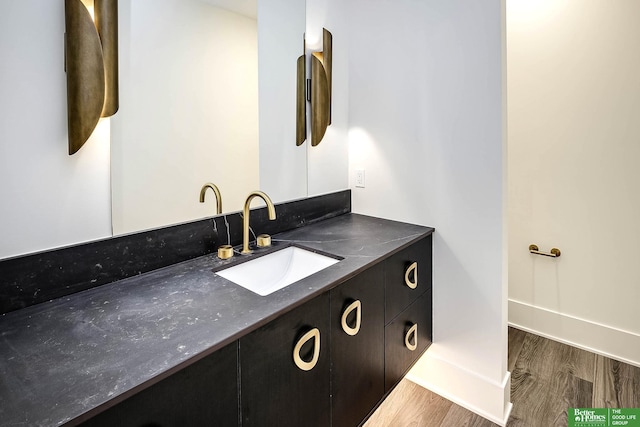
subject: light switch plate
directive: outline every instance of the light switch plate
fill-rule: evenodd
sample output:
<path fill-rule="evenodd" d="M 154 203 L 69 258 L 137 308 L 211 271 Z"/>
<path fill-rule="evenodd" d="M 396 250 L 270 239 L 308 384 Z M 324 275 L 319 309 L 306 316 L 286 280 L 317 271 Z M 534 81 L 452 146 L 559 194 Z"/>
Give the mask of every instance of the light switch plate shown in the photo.
<path fill-rule="evenodd" d="M 355 181 L 355 186 L 359 188 L 365 188 L 365 171 L 364 169 L 360 169 L 355 171 L 355 176 L 356 174 Z"/>

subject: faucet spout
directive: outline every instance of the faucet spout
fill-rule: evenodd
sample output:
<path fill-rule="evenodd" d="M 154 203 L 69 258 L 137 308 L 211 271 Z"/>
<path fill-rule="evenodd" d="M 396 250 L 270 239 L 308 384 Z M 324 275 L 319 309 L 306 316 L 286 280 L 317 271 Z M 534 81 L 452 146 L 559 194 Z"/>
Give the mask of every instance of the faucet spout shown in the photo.
<path fill-rule="evenodd" d="M 216 212 L 218 215 L 222 213 L 222 197 L 219 188 L 215 184 L 211 183 L 205 183 L 201 189 L 199 199 L 200 203 L 204 203 L 206 190 L 209 188 L 213 191 L 216 199 L 216 203 L 217 207 Z"/>
<path fill-rule="evenodd" d="M 263 199 L 267 206 L 269 220 L 276 220 L 276 215 L 275 208 L 272 201 L 267 194 L 261 191 L 254 191 L 248 195 L 247 199 L 246 199 L 243 211 L 243 249 L 240 253 L 247 254 L 252 252 L 249 248 L 249 229 L 250 207 L 251 201 L 256 197 Z"/>

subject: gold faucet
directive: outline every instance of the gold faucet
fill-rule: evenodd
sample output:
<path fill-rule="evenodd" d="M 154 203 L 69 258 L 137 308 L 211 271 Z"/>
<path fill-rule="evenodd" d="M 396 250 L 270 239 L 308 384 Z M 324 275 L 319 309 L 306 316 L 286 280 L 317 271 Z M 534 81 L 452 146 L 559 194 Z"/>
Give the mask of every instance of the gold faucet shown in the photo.
<path fill-rule="evenodd" d="M 276 215 L 275 208 L 271 200 L 267 194 L 261 191 L 255 191 L 249 194 L 245 202 L 243 213 L 243 250 L 240 252 L 243 254 L 248 254 L 252 252 L 249 248 L 249 227 L 250 205 L 251 202 L 254 197 L 259 197 L 263 199 L 267 206 L 269 220 L 276 220 Z"/>
<path fill-rule="evenodd" d="M 216 198 L 217 208 L 216 214 L 222 214 L 222 197 L 220 191 L 216 185 L 212 183 L 205 183 L 201 189 L 199 199 L 200 203 L 204 203 L 205 199 L 205 194 L 208 187 L 214 192 Z"/>

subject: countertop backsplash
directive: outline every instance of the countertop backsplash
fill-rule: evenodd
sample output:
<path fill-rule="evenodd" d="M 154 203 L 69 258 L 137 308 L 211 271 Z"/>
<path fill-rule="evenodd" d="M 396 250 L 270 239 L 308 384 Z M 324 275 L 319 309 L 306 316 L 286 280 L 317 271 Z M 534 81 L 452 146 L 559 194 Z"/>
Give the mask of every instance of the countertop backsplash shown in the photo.
<path fill-rule="evenodd" d="M 225 244 L 238 245 L 242 240 L 242 212 L 234 212 L 205 219 L 41 252 L 0 260 L 0 314 L 6 313 L 58 298 L 202 256 L 215 252 L 218 246 Z M 251 227 L 258 233 L 276 234 L 351 212 L 351 190 L 343 191 L 276 204 L 277 220 L 268 221 L 266 208 L 251 210 Z"/>

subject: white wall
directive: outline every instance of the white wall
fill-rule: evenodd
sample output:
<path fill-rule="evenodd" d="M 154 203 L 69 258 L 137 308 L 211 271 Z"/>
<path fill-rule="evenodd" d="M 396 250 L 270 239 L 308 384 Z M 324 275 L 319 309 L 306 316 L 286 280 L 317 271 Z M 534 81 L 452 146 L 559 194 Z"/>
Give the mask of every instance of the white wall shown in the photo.
<path fill-rule="evenodd" d="M 303 41 L 306 21 L 304 0 L 259 0 L 258 5 L 258 36 L 259 94 L 260 188 L 274 200 L 282 201 L 300 198 L 307 195 L 307 143 L 296 147 L 296 107 L 297 59 L 303 52 Z"/>
<path fill-rule="evenodd" d="M 221 189 L 224 212 L 241 209 L 247 194 L 258 187 L 258 40 L 256 20 L 214 6 L 198 0 L 121 0 L 119 5 L 120 25 L 120 77 L 121 109 L 113 119 L 113 166 L 112 171 L 114 233 L 118 234 L 183 222 L 216 214 L 213 194 L 208 194 L 205 205 L 198 202 L 199 190 L 205 182 L 213 182 Z"/>
<path fill-rule="evenodd" d="M 623 360 L 640 365 L 640 311 L 637 306 L 640 296 L 640 192 L 637 187 L 640 182 L 640 51 L 638 47 L 640 2 L 633 0 L 606 1 L 556 0 L 509 0 L 507 19 L 508 32 L 509 216 L 509 321 L 519 327 Z M 559 247 L 563 254 L 556 260 L 529 255 L 527 249 L 532 242 L 547 251 L 552 247 Z"/>
<path fill-rule="evenodd" d="M 353 188 L 353 204 L 355 212 L 435 227 L 433 272 L 434 324 L 434 344 L 410 373 L 410 379 L 498 423 L 504 423 L 509 413 L 509 377 L 506 367 L 506 305 L 504 192 L 503 83 L 503 3 L 499 0 L 476 1 L 466 0 L 383 1 L 355 0 L 349 2 L 349 166 L 352 179 L 355 169 L 365 169 L 366 188 Z"/>
<path fill-rule="evenodd" d="M 111 236 L 109 165 L 109 120 L 103 120 L 90 140 L 73 156 L 68 156 L 66 98 L 66 77 L 63 67 L 64 3 L 46 0 L 3 1 L 0 17 L 0 95 L 0 222 L 0 258 Z"/>
<path fill-rule="evenodd" d="M 306 143 L 308 155 L 308 195 L 311 196 L 346 189 L 348 185 L 348 155 L 349 85 L 349 58 L 348 39 L 353 24 L 345 13 L 347 2 L 343 0 L 306 0 L 307 16 L 306 32 L 307 52 L 323 50 L 322 41 L 323 28 L 329 30 L 333 36 L 332 99 L 332 123 L 328 128 L 322 141 L 315 147 L 310 146 L 310 136 Z"/>

